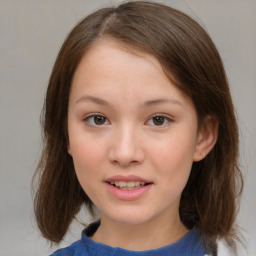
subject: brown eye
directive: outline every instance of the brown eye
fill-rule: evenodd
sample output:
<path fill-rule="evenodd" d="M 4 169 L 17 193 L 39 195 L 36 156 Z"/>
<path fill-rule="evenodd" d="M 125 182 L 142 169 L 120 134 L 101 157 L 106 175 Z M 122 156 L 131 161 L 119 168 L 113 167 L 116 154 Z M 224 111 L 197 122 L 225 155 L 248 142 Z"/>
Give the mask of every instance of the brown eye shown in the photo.
<path fill-rule="evenodd" d="M 159 126 L 164 124 L 165 122 L 165 117 L 161 116 L 156 116 L 152 118 L 154 125 Z"/>
<path fill-rule="evenodd" d="M 158 127 L 156 126 L 161 127 L 165 127 L 169 125 L 169 124 L 173 122 L 173 120 L 168 117 L 168 116 L 160 114 L 157 114 L 153 116 L 145 123 L 148 125 Z"/>
<path fill-rule="evenodd" d="M 105 124 L 106 120 L 107 119 L 103 116 L 94 116 L 94 123 L 97 125 L 101 125 Z"/>
<path fill-rule="evenodd" d="M 86 125 L 93 127 L 98 126 L 109 125 L 110 123 L 109 121 L 105 116 L 97 114 L 92 114 L 90 115 L 89 115 L 83 120 Z"/>

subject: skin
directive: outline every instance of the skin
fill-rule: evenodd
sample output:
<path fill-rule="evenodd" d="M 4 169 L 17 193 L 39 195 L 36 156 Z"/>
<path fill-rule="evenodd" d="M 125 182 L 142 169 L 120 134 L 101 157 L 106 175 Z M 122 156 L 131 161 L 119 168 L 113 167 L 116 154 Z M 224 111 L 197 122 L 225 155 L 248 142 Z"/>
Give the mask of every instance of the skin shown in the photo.
<path fill-rule="evenodd" d="M 152 56 L 141 53 L 135 53 L 126 49 L 116 42 L 104 39 L 96 43 L 83 57 L 75 73 L 71 88 L 68 112 L 68 127 L 69 139 L 68 152 L 73 157 L 76 173 L 82 188 L 99 210 L 101 219 L 101 225 L 91 239 L 105 244 L 133 250 L 147 250 L 161 247 L 177 241 L 189 231 L 181 222 L 179 216 L 179 206 L 181 194 L 188 179 L 193 161 L 199 161 L 208 153 L 215 143 L 217 135 L 216 125 L 210 117 L 199 132 L 196 110 L 191 100 L 174 86 L 165 75 L 159 62 Z M 117 198 L 111 193 L 106 185 L 106 180 L 116 175 L 128 176 L 135 175 L 151 182 L 150 188 L 139 197 L 133 200 L 122 200 Z M 156 122 L 155 116 L 160 116 L 160 122 Z M 98 118 L 99 122 L 95 123 L 95 114 Z"/>

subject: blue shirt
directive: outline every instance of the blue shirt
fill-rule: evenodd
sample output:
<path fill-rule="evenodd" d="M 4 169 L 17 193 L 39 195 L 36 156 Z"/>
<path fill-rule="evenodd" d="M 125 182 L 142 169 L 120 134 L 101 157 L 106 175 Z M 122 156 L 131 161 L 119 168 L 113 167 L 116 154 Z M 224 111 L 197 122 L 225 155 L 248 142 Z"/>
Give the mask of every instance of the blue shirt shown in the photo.
<path fill-rule="evenodd" d="M 120 248 L 116 247 L 112 247 L 107 245 L 95 242 L 89 238 L 97 229 L 100 223 L 93 223 L 86 229 L 82 233 L 81 239 L 68 247 L 58 250 L 49 256 L 118 256 L 168 256 L 203 256 L 207 254 L 207 253 L 203 244 L 199 237 L 198 229 L 194 228 L 182 238 L 176 242 L 172 244 L 156 249 L 144 251 L 133 251 Z"/>

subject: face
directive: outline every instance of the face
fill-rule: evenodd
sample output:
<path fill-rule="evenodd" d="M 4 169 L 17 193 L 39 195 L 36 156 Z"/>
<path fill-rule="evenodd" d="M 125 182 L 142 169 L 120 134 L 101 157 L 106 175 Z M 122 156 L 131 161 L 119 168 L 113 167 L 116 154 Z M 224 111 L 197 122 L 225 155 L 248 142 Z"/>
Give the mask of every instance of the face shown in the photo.
<path fill-rule="evenodd" d="M 69 140 L 68 151 L 73 159 L 76 173 L 82 188 L 99 210 L 102 217 L 110 221 L 132 225 L 149 222 L 157 218 L 174 216 L 178 215 L 180 197 L 188 179 L 193 161 L 197 152 L 198 133 L 197 128 L 197 115 L 191 100 L 176 88 L 165 75 L 159 62 L 153 57 L 142 53 L 136 54 L 123 48 L 115 42 L 105 40 L 97 43 L 83 57 L 74 75 L 70 95 L 68 113 L 68 126 Z"/>

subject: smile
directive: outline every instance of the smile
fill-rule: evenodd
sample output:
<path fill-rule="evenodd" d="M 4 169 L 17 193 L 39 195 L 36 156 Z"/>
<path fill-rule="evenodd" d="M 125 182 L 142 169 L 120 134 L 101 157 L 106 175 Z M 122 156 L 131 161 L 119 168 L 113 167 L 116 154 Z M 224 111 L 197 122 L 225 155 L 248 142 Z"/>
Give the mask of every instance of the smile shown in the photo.
<path fill-rule="evenodd" d="M 146 195 L 152 186 L 153 184 L 152 182 L 144 179 L 140 177 L 132 175 L 128 176 L 118 175 L 110 178 L 106 180 L 105 181 L 106 186 L 111 195 L 120 200 L 126 200 L 130 201 L 132 200 L 136 200 Z"/>
<path fill-rule="evenodd" d="M 145 185 L 146 184 L 145 182 L 135 181 L 111 181 L 110 184 L 115 186 L 116 187 L 120 188 L 118 189 L 123 189 L 130 190 L 137 189 Z"/>

